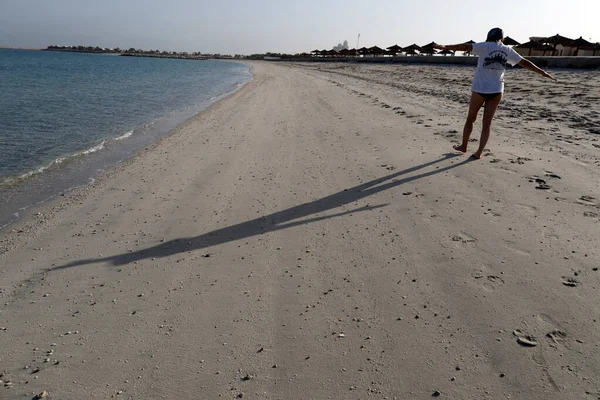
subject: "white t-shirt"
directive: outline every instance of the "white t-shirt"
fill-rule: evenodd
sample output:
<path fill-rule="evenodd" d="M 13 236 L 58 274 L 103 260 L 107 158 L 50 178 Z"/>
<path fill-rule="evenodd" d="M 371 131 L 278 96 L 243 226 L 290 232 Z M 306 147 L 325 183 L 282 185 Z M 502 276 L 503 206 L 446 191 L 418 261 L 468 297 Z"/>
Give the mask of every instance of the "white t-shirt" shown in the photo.
<path fill-rule="evenodd" d="M 507 63 L 512 65 L 516 65 L 523 59 L 516 51 L 500 42 L 484 42 L 472 44 L 473 48 L 472 54 L 479 56 L 478 64 L 476 70 L 471 89 L 475 92 L 487 94 L 490 93 L 503 93 L 504 89 L 504 75 Z"/>

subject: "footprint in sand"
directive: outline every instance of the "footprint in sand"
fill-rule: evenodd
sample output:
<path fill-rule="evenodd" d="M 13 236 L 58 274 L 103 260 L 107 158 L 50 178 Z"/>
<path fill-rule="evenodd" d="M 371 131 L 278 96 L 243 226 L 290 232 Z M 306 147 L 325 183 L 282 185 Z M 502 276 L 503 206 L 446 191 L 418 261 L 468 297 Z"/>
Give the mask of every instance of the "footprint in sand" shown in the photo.
<path fill-rule="evenodd" d="M 478 281 L 483 288 L 489 291 L 493 291 L 497 286 L 505 285 L 505 280 L 497 275 L 487 275 L 482 272 L 484 271 L 478 271 L 474 273 L 473 272 L 472 277 L 477 281 Z"/>
<path fill-rule="evenodd" d="M 532 213 L 537 213 L 538 211 L 537 207 L 525 204 L 520 204 L 519 202 L 516 206 L 524 210 L 528 211 Z"/>
<path fill-rule="evenodd" d="M 531 161 L 532 161 L 532 159 L 525 157 L 518 157 L 515 159 L 509 159 L 510 162 L 514 164 L 518 164 L 522 165 L 526 163 L 524 162 Z"/>
<path fill-rule="evenodd" d="M 528 177 L 529 182 L 534 182 L 538 185 L 535 188 L 539 190 L 548 190 L 552 188 L 546 181 L 540 178 L 536 177 Z"/>
<path fill-rule="evenodd" d="M 552 179 L 562 179 L 559 175 L 555 174 L 550 171 L 545 171 L 546 175 L 545 176 Z"/>
<path fill-rule="evenodd" d="M 476 271 L 471 274 L 472 278 L 476 281 L 485 289 L 489 291 L 493 291 L 497 287 L 505 284 L 505 280 L 492 272 L 492 268 L 488 266 L 484 265 L 481 269 Z"/>
<path fill-rule="evenodd" d="M 580 204 L 592 206 L 598 206 L 596 199 L 594 197 L 586 195 L 579 197 L 578 201 Z"/>
<path fill-rule="evenodd" d="M 472 244 L 476 243 L 476 239 L 468 234 L 463 232 L 459 232 L 461 233 L 452 237 L 452 241 L 456 243 L 463 244 Z"/>
<path fill-rule="evenodd" d="M 568 335 L 566 331 L 561 324 L 548 314 L 539 314 L 537 317 L 541 323 L 549 325 L 549 330 L 545 337 L 547 341 L 549 346 L 555 349 L 557 349 L 560 345 L 566 348 L 570 348 L 570 344 L 568 340 Z"/>
<path fill-rule="evenodd" d="M 527 334 L 519 330 L 515 330 L 514 332 L 513 330 L 513 335 L 517 337 L 517 344 L 518 342 L 521 346 L 528 347 L 534 347 L 538 345 L 537 339 L 532 335 L 528 334 Z"/>
<path fill-rule="evenodd" d="M 509 241 L 505 241 L 505 247 L 509 250 L 517 254 L 528 256 L 530 255 L 530 252 L 519 247 L 516 243 Z"/>
<path fill-rule="evenodd" d="M 568 348 L 569 346 L 568 342 L 567 341 L 567 333 L 561 330 L 554 330 L 546 334 L 546 338 L 548 341 L 550 346 L 556 348 L 560 345 L 561 345 Z"/>
<path fill-rule="evenodd" d="M 501 285 L 505 284 L 505 280 L 500 277 L 495 275 L 488 275 L 487 278 L 487 280 L 493 284 L 500 285 Z"/>
<path fill-rule="evenodd" d="M 580 286 L 580 282 L 576 279 L 572 277 L 568 277 L 564 276 L 563 275 L 562 280 L 563 285 L 570 287 L 576 287 Z"/>

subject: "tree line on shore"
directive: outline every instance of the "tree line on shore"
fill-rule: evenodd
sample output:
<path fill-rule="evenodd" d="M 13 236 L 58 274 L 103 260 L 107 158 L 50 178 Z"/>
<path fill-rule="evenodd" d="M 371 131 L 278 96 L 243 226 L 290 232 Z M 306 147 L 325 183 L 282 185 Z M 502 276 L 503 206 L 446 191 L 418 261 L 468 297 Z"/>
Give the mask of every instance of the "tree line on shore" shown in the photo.
<path fill-rule="evenodd" d="M 147 50 L 132 48 L 126 49 L 122 49 L 118 47 L 114 48 L 104 48 L 96 46 L 85 46 L 81 45 L 75 46 L 52 45 L 43 50 L 48 51 L 73 52 L 105 54 L 117 54 L 127 56 L 166 58 L 201 59 L 242 59 L 261 60 L 267 57 L 273 57 L 285 59 L 296 58 L 304 58 L 312 56 L 307 53 L 302 53 L 293 55 L 281 53 L 266 53 L 247 55 L 236 54 L 234 55 L 215 53 L 189 52 L 175 52 L 163 50 Z"/>
<path fill-rule="evenodd" d="M 116 54 L 128 56 L 164 58 L 195 59 L 212 59 L 243 58 L 243 55 L 233 55 L 214 53 L 210 54 L 198 52 L 194 52 L 190 53 L 186 52 L 179 52 L 162 50 L 147 50 L 132 48 L 126 49 L 122 49 L 118 47 L 114 48 L 105 48 L 90 46 L 84 46 L 80 45 L 76 46 L 65 46 L 51 45 L 44 50 L 49 51 L 76 52 L 86 53 L 105 54 Z"/>

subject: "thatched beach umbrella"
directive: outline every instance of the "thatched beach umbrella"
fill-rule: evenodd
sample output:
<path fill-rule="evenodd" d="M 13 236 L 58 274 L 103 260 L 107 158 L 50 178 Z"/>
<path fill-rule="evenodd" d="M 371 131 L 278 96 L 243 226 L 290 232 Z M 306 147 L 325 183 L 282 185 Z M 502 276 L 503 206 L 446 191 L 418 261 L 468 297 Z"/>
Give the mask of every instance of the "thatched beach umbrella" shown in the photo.
<path fill-rule="evenodd" d="M 421 53 L 429 55 L 433 55 L 437 53 L 436 49 L 433 47 L 438 44 L 434 42 L 432 42 L 428 44 L 421 47 Z"/>
<path fill-rule="evenodd" d="M 463 44 L 471 44 L 471 45 L 476 43 L 475 41 L 471 40 L 468 41 Z M 464 52 L 465 55 L 470 56 L 471 54 L 471 52 Z"/>
<path fill-rule="evenodd" d="M 542 44 L 540 42 L 534 41 L 529 41 L 516 46 L 514 46 L 518 49 L 528 50 L 528 52 L 527 56 L 531 56 L 532 50 L 538 49 Z"/>
<path fill-rule="evenodd" d="M 520 43 L 516 41 L 508 36 L 506 36 L 503 41 L 504 44 L 508 46 L 518 46 Z"/>
<path fill-rule="evenodd" d="M 565 47 L 570 46 L 572 46 L 574 41 L 572 39 L 556 34 L 556 35 L 549 37 L 543 39 L 543 42 L 552 46 L 553 48 L 553 56 L 556 51 L 557 45 L 561 45 Z"/>
<path fill-rule="evenodd" d="M 524 43 L 514 47 L 520 49 L 528 49 L 528 55 L 526 56 L 531 56 L 533 50 L 543 51 L 543 56 L 545 56 L 546 51 L 550 51 L 554 54 L 555 49 L 554 47 L 538 41 L 531 41 Z"/>
<path fill-rule="evenodd" d="M 398 53 L 402 52 L 402 48 L 399 45 L 395 44 L 395 45 L 388 47 L 387 50 L 394 55 Z"/>
<path fill-rule="evenodd" d="M 593 45 L 594 44 L 584 39 L 580 36 L 580 38 L 573 40 L 572 44 L 579 47 L 583 48 L 584 47 L 588 47 Z"/>
<path fill-rule="evenodd" d="M 406 52 L 406 54 L 414 55 L 418 54 L 416 53 L 417 51 L 421 52 L 422 50 L 423 49 L 419 46 L 415 44 L 413 44 L 409 46 L 403 48 L 402 51 Z"/>
<path fill-rule="evenodd" d="M 450 54 L 451 55 L 455 55 L 455 52 L 451 50 L 442 50 L 442 51 L 438 53 L 445 56 L 446 56 Z"/>
<path fill-rule="evenodd" d="M 380 56 L 386 54 L 386 51 L 382 49 L 377 46 L 374 46 L 368 49 L 368 54 L 370 54 L 376 56 Z"/>
<path fill-rule="evenodd" d="M 543 38 L 543 42 L 554 46 L 558 45 L 569 46 L 573 44 L 574 40 L 557 34 L 556 35 L 549 37 Z"/>
<path fill-rule="evenodd" d="M 589 49 L 593 48 L 593 44 L 584 39 L 580 36 L 580 38 L 576 39 L 572 42 L 572 45 L 576 47 L 576 51 L 575 51 L 574 55 L 577 56 L 580 49 Z"/>

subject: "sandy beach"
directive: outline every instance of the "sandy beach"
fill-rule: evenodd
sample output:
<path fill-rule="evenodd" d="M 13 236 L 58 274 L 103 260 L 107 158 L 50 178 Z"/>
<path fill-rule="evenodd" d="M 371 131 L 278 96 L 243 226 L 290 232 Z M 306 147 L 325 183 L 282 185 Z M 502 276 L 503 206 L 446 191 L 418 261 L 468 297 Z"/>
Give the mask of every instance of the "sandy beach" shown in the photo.
<path fill-rule="evenodd" d="M 102 175 L 95 183 L 42 206 L 0 233 L 0 399 L 28 399 L 47 390 L 49 399 L 429 399 L 600 399 L 600 248 L 600 71 L 554 71 L 560 82 L 546 81 L 523 70 L 508 70 L 506 96 L 499 109 L 486 156 L 477 161 L 451 150 L 462 132 L 473 68 L 448 66 L 256 63 L 252 82 L 125 163 Z M 480 120 L 471 143 L 475 151 Z"/>

